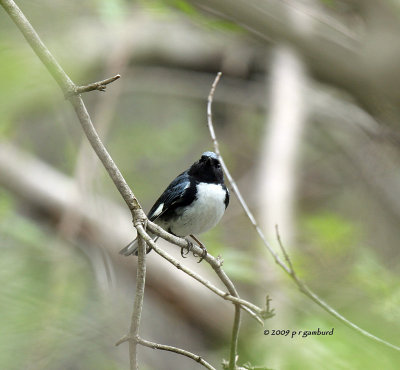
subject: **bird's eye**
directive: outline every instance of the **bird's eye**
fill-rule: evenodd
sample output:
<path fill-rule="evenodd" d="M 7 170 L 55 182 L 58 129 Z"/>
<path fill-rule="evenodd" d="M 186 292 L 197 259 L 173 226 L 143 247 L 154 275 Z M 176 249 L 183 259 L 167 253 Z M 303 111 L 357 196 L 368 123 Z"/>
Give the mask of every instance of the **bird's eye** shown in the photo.
<path fill-rule="evenodd" d="M 218 168 L 222 167 L 221 166 L 220 162 L 216 162 L 216 167 Z"/>

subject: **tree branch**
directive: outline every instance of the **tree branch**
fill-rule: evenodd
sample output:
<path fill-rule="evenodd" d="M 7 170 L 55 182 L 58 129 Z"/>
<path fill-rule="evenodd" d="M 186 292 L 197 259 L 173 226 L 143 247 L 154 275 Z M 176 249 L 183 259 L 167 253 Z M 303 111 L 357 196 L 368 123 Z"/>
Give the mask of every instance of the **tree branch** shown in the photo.
<path fill-rule="evenodd" d="M 148 245 L 158 254 L 172 264 L 178 269 L 184 272 L 191 277 L 196 280 L 216 294 L 223 298 L 223 299 L 228 300 L 234 303 L 240 304 L 241 308 L 258 321 L 262 325 L 264 325 L 262 318 L 265 319 L 267 315 L 266 314 L 265 310 L 247 301 L 227 293 L 214 286 L 213 284 L 185 266 L 180 262 L 171 256 L 163 250 L 148 236 L 146 236 L 143 231 L 141 235 Z M 182 239 L 184 247 L 187 242 L 183 239 Z M 216 262 L 218 260 L 210 255 Z M 202 250 L 199 248 L 200 252 Z"/>
<path fill-rule="evenodd" d="M 228 180 L 232 188 L 247 216 L 254 227 L 263 243 L 267 248 L 277 264 L 291 277 L 298 287 L 300 291 L 316 303 L 327 312 L 352 329 L 365 336 L 373 340 L 397 351 L 400 351 L 400 347 L 392 344 L 382 339 L 377 337 L 354 324 L 336 311 L 319 297 L 303 282 L 298 278 L 293 268 L 289 257 L 281 242 L 279 232 L 277 235 L 278 241 L 283 252 L 284 257 L 287 263 L 286 265 L 272 248 L 266 239 L 262 231 L 248 207 L 237 186 L 225 164 L 219 150 L 219 145 L 215 133 L 212 120 L 211 106 L 215 89 L 223 73 L 219 72 L 216 77 L 212 86 L 208 100 L 207 112 L 210 135 L 214 146 L 215 151 L 219 158 L 223 169 Z"/>
<path fill-rule="evenodd" d="M 137 343 L 149 348 L 168 351 L 176 353 L 190 358 L 199 363 L 209 370 L 217 370 L 206 361 L 200 356 L 179 348 L 171 346 L 160 344 L 142 339 L 139 336 L 136 340 Z M 122 343 L 130 340 L 129 336 L 125 336 L 118 341 L 115 345 L 116 347 Z"/>
<path fill-rule="evenodd" d="M 148 341 L 141 338 L 138 338 L 138 343 L 144 346 L 154 349 L 163 350 L 173 352 L 190 358 L 204 366 L 206 368 L 210 370 L 217 370 L 201 357 L 190 352 L 176 347 L 160 344 L 153 342 Z"/>
<path fill-rule="evenodd" d="M 137 353 L 137 339 L 139 336 L 139 329 L 144 296 L 145 283 L 146 271 L 146 242 L 139 233 L 138 239 L 138 256 L 137 273 L 136 288 L 134 304 L 131 320 L 131 324 L 129 334 L 129 338 L 130 368 L 135 370 L 139 368 L 138 364 Z M 139 230 L 144 231 L 142 224 L 136 224 L 135 226 L 139 232 Z"/>
<path fill-rule="evenodd" d="M 109 84 L 115 81 L 121 77 L 118 73 L 117 75 L 114 76 L 100 81 L 83 86 L 80 86 L 76 87 L 74 92 L 72 92 L 72 95 L 77 95 L 79 94 L 96 90 L 104 92 L 108 84 Z"/>
<path fill-rule="evenodd" d="M 217 140 L 214 128 L 212 121 L 212 110 L 211 110 L 215 89 L 222 75 L 219 71 L 214 81 L 208 97 L 207 112 L 207 118 L 208 126 L 210 134 L 213 144 L 215 152 L 219 158 L 222 167 L 230 185 L 251 223 L 256 230 L 259 236 L 273 257 L 276 263 L 282 267 L 289 274 L 289 269 L 270 245 L 266 239 L 262 231 L 258 225 L 253 214 L 251 212 L 246 203 L 229 171 L 220 152 L 219 148 L 219 144 Z"/>
<path fill-rule="evenodd" d="M 84 103 L 80 95 L 74 95 L 75 92 L 79 90 L 61 67 L 41 40 L 27 19 L 15 3 L 11 0 L 0 0 L 0 3 L 20 30 L 27 41 L 59 85 L 65 95 L 69 100 L 73 107 L 84 131 L 91 145 L 100 159 L 121 195 L 131 211 L 135 227 L 140 228 L 146 218 L 139 203 L 116 165 L 101 141 L 93 125 Z M 131 338 L 135 338 L 138 334 L 144 290 L 145 274 L 146 271 L 145 266 L 144 249 L 145 243 L 141 240 L 142 248 L 142 256 L 139 260 L 137 287 L 131 325 Z M 138 369 L 137 360 L 136 342 L 130 341 L 130 354 L 131 370 Z M 119 77 L 105 80 L 108 84 Z M 99 87 L 104 81 L 100 83 L 94 83 L 91 87 L 95 86 Z M 90 91 L 90 88 L 84 87 L 82 91 Z"/>
<path fill-rule="evenodd" d="M 278 226 L 276 226 L 277 239 L 281 249 L 290 267 L 290 275 L 295 282 L 299 289 L 304 294 L 330 314 L 336 318 L 348 327 L 369 338 L 377 342 L 395 350 L 400 351 L 400 347 L 395 345 L 380 338 L 366 331 L 347 319 L 330 306 L 313 292 L 304 282 L 299 279 L 294 269 L 293 268 L 292 263 L 288 254 L 282 243 L 281 238 L 279 232 Z"/>

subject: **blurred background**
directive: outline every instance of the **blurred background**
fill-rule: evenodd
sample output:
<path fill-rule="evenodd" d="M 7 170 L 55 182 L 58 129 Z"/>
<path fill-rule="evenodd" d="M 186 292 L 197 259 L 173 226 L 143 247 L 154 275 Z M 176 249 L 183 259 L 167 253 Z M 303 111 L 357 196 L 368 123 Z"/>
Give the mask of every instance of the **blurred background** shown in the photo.
<path fill-rule="evenodd" d="M 206 150 L 212 149 L 206 122 L 206 100 L 217 71 L 224 72 L 214 98 L 213 119 L 222 154 L 245 197 L 272 245 L 277 249 L 274 227 L 276 223 L 299 276 L 322 298 L 359 327 L 400 346 L 400 196 L 400 72 L 400 0 L 260 0 L 144 1 L 110 0 L 31 0 L 17 2 L 40 36 L 75 83 L 85 84 L 121 73 L 122 78 L 109 86 L 106 93 L 90 92 L 83 97 L 102 139 L 146 212 L 168 183 Z M 129 369 L 128 344 L 114 345 L 128 331 L 135 287 L 136 259 L 120 257 L 117 252 L 135 237 L 129 211 L 88 145 L 72 109 L 57 86 L 4 11 L 0 13 L 0 345 L 0 369 Z M 268 293 L 277 314 L 262 327 L 244 313 L 239 344 L 239 362 L 279 369 L 399 369 L 400 354 L 353 332 L 306 298 L 271 259 L 234 197 L 220 225 L 201 237 L 211 254 L 223 256 L 225 269 L 243 297 L 262 307 Z M 153 253 L 148 254 L 148 271 L 141 334 L 147 340 L 178 346 L 201 355 L 218 368 L 222 359 L 228 357 L 234 306 L 213 295 Z M 201 369 L 200 365 L 181 356 L 140 347 L 140 362 L 143 369 Z M 263 335 L 264 329 L 334 330 L 333 336 L 297 338 Z M 205 277 L 220 286 L 210 268 L 192 257 L 183 261 Z M 180 259 L 178 248 L 161 243 Z"/>

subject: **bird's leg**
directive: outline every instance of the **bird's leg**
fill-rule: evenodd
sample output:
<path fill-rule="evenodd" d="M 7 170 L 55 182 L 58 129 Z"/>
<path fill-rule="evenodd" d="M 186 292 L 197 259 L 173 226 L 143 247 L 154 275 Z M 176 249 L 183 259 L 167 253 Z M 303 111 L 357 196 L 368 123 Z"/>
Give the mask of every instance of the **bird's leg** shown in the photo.
<path fill-rule="evenodd" d="M 181 248 L 181 255 L 183 258 L 187 258 L 184 256 L 186 255 L 191 251 L 193 247 L 193 243 L 189 240 L 185 238 L 186 242 L 187 240 L 187 245 L 182 247 Z M 184 253 L 184 251 L 186 248 L 186 253 Z"/>
<path fill-rule="evenodd" d="M 207 255 L 207 250 L 205 246 L 193 235 L 191 234 L 190 236 L 198 245 L 203 251 L 198 262 L 199 264 Z"/>

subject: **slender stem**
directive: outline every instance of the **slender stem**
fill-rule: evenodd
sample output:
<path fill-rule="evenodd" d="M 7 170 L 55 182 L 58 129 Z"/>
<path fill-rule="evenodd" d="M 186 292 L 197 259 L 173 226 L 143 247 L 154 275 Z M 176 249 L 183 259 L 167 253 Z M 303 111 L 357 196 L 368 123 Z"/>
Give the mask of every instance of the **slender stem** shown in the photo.
<path fill-rule="evenodd" d="M 302 281 L 298 277 L 295 271 L 292 266 L 290 258 L 287 252 L 282 243 L 278 227 L 276 227 L 277 240 L 288 263 L 291 269 L 290 275 L 295 282 L 301 292 L 303 293 L 318 305 L 330 314 L 336 318 L 344 324 L 350 328 L 371 339 L 395 350 L 400 351 L 400 347 L 393 344 L 373 335 L 350 321 L 330 306 L 323 300 L 318 296 Z"/>
<path fill-rule="evenodd" d="M 280 258 L 270 245 L 247 205 L 241 193 L 224 162 L 219 150 L 219 144 L 215 134 L 212 119 L 211 108 L 214 92 L 222 74 L 220 71 L 216 77 L 212 86 L 208 99 L 207 113 L 208 119 L 208 127 L 215 151 L 218 156 L 225 174 L 229 182 L 245 213 L 254 227 L 263 243 L 266 247 L 276 262 L 293 280 L 298 287 L 300 291 L 312 300 L 327 312 L 349 327 L 361 334 L 373 340 L 397 351 L 400 351 L 400 347 L 392 344 L 366 331 L 344 317 L 335 310 L 319 297 L 298 278 L 292 266 L 289 256 L 283 247 L 277 228 L 277 238 L 287 264 Z"/>
<path fill-rule="evenodd" d="M 190 358 L 199 363 L 208 369 L 217 370 L 200 356 L 179 348 L 171 346 L 148 341 L 138 337 L 136 339 L 137 344 L 139 344 L 150 348 L 155 349 L 163 350 L 173 352 Z M 124 336 L 116 342 L 115 346 L 118 346 L 123 343 L 131 340 L 130 336 Z"/>
<path fill-rule="evenodd" d="M 229 369 L 232 370 L 236 370 L 236 363 L 238 355 L 237 354 L 238 341 L 239 333 L 240 326 L 241 316 L 240 304 L 236 303 L 235 308 L 234 321 L 232 331 L 232 337 L 230 346 L 230 350 Z M 231 281 L 227 276 L 220 266 L 214 269 L 221 280 L 224 283 L 231 295 L 239 298 L 239 296 L 236 289 Z"/>
<path fill-rule="evenodd" d="M 153 349 L 163 350 L 173 352 L 190 358 L 204 366 L 206 368 L 210 370 L 216 370 L 215 368 L 202 358 L 202 357 L 185 350 L 175 347 L 156 343 L 145 340 L 141 338 L 137 338 L 137 342 L 142 345 Z"/>
<path fill-rule="evenodd" d="M 138 369 L 137 343 L 138 343 L 137 339 L 139 335 L 139 329 L 140 323 L 143 304 L 145 284 L 146 270 L 146 243 L 139 233 L 138 240 L 138 258 L 137 271 L 136 290 L 133 310 L 131 320 L 131 324 L 129 334 L 130 339 L 129 342 L 130 366 L 131 370 L 135 370 Z M 143 229 L 143 225 L 137 224 L 139 225 L 134 225 L 137 227 L 138 231 Z"/>
<path fill-rule="evenodd" d="M 217 140 L 212 119 L 212 104 L 215 91 L 217 85 L 222 75 L 219 71 L 213 83 L 208 97 L 207 112 L 207 119 L 208 127 L 213 144 L 215 152 L 219 158 L 221 165 L 233 191 L 238 199 L 240 203 L 251 223 L 274 259 L 276 263 L 280 265 L 287 273 L 289 273 L 289 269 L 274 250 L 268 242 L 259 226 L 258 225 L 254 216 L 248 207 L 239 189 L 229 171 L 220 152 L 218 140 Z"/>
<path fill-rule="evenodd" d="M 208 125 L 214 145 L 216 153 L 220 160 L 222 166 L 225 171 L 226 167 L 220 154 L 219 147 L 216 137 L 212 122 L 212 103 L 216 87 L 222 75 L 219 71 L 213 83 L 208 97 L 207 112 L 207 117 Z M 232 332 L 231 347 L 230 354 L 229 369 L 235 369 L 236 367 L 237 350 L 239 329 L 240 329 L 240 307 L 237 303 L 235 306 L 235 314 L 233 327 Z M 238 294 L 233 284 L 231 282 L 226 286 L 231 295 L 238 297 Z M 219 276 L 223 281 L 222 276 L 226 274 L 222 270 L 218 269 L 216 271 Z"/>
<path fill-rule="evenodd" d="M 75 95 L 96 90 L 101 91 L 105 91 L 107 85 L 115 81 L 121 77 L 118 73 L 117 75 L 114 76 L 100 81 L 89 84 L 84 86 L 80 86 L 76 87 L 74 92 L 73 95 Z"/>

